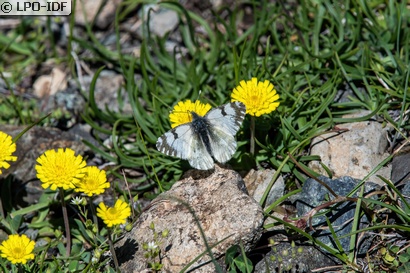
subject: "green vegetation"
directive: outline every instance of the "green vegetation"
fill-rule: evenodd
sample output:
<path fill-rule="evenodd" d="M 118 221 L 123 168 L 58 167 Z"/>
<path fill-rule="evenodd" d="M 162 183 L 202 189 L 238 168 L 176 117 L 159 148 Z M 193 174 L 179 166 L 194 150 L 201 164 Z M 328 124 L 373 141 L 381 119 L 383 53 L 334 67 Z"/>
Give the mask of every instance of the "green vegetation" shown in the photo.
<path fill-rule="evenodd" d="M 137 178 L 127 178 L 127 183 L 134 184 L 132 196 L 144 192 L 151 197 L 170 188 L 190 166 L 186 162 L 162 155 L 155 147 L 156 139 L 170 128 L 168 117 L 170 111 L 177 102 L 187 99 L 199 99 L 214 106 L 229 102 L 232 90 L 242 81 L 254 77 L 272 82 L 280 96 L 280 106 L 272 113 L 255 119 L 256 154 L 249 153 L 250 119 L 246 119 L 241 130 L 237 135 L 239 148 L 230 163 L 235 170 L 246 171 L 259 166 L 277 169 L 276 176 L 287 174 L 287 186 L 292 190 L 306 179 L 306 172 L 317 175 L 306 166 L 309 161 L 319 159 L 306 153 L 312 138 L 334 128 L 335 124 L 367 120 L 376 115 L 385 124 L 391 124 L 394 129 L 390 151 L 395 148 L 397 139 L 410 129 L 408 118 L 410 99 L 408 95 L 410 70 L 410 10 L 406 1 L 337 1 L 320 0 L 288 1 L 249 1 L 237 8 L 222 6 L 211 21 L 187 10 L 176 1 L 129 1 L 123 2 L 117 10 L 114 23 L 106 32 L 115 36 L 115 46 L 107 46 L 92 21 L 80 31 L 74 23 L 74 16 L 67 17 L 67 42 L 63 48 L 57 43 L 51 25 L 62 22 L 61 18 L 48 17 L 44 20 L 34 17 L 23 18 L 15 28 L 0 34 L 0 82 L 4 81 L 7 90 L 0 90 L 0 123 L 29 124 L 44 116 L 32 98 L 23 96 L 21 92 L 27 79 L 41 76 L 34 73 L 44 62 L 69 67 L 72 76 L 81 86 L 78 71 L 78 57 L 95 71 L 89 90 L 80 90 L 88 104 L 80 117 L 100 135 L 111 136 L 113 144 L 109 146 L 101 139 L 97 139 L 99 146 L 86 142 L 91 149 L 113 164 L 108 173 L 120 180 L 124 179 L 121 169 L 137 170 L 144 175 Z M 38 236 L 48 240 L 48 244 L 38 248 L 34 263 L 26 267 L 26 272 L 98 272 L 107 261 L 107 256 L 92 264 L 90 260 L 110 248 L 104 238 L 107 234 L 107 229 L 96 233 L 92 225 L 76 220 L 78 227 L 72 226 L 73 246 L 69 262 L 64 258 L 65 248 L 59 240 L 63 234 L 57 228 L 58 224 L 45 220 L 55 202 L 52 191 L 45 191 L 36 207 L 18 209 L 5 205 L 13 203 L 5 196 L 1 196 L 6 217 L 0 221 L 0 228 L 10 233 L 24 229 L 23 223 L 40 232 Z M 386 193 L 377 200 L 367 199 L 361 195 L 357 204 L 357 215 L 361 214 L 360 202 L 366 202 L 372 210 L 384 208 L 394 213 L 395 223 L 389 224 L 375 213 L 370 231 L 385 233 L 400 232 L 408 244 L 410 206 L 392 183 L 386 180 L 389 189 L 400 197 L 396 200 Z M 98 108 L 95 98 L 95 90 L 101 71 L 108 67 L 124 76 L 123 89 L 117 91 L 120 105 L 124 105 L 124 96 L 129 102 L 133 113 Z M 180 44 L 169 50 L 167 42 L 171 36 L 157 37 L 151 33 L 147 21 L 154 11 L 142 8 L 152 4 L 177 12 L 180 21 L 175 31 L 180 35 Z M 381 263 L 368 262 L 375 272 L 395 272 L 409 267 L 408 251 L 400 252 L 387 240 L 380 245 L 382 252 L 374 251 Z M 146 10 L 138 56 L 124 52 L 121 37 L 125 34 L 121 25 L 138 10 Z M 232 270 L 236 267 L 241 272 L 249 272 L 248 259 L 238 249 L 231 249 L 227 263 Z M 355 253 L 345 253 L 338 249 L 326 249 L 344 264 L 347 271 L 360 271 Z M 306 232 L 286 222 L 276 219 L 289 228 L 323 247 Z M 360 118 L 344 118 L 345 114 L 353 113 L 362 110 L 368 110 L 369 114 Z M 11 177 L 0 180 L 1 192 L 12 185 Z M 0 257 L 0 271 L 10 271 L 9 263 Z M 358 233 L 364 231 L 353 229 L 350 243 L 354 245 Z M 22 216 L 35 210 L 39 215 L 26 219 Z M 115 272 L 108 264 L 104 272 Z M 53 113 L 54 119 L 62 118 L 60 113 Z M 274 209 L 271 205 L 264 211 L 268 214 Z M 118 193 L 128 198 L 128 194 L 116 189 Z M 244 6 L 252 10 L 251 14 L 245 12 Z M 261 202 L 265 202 L 269 187 Z M 391 157 L 379 166 L 387 164 Z M 393 262 L 389 257 L 398 257 Z M 51 124 L 45 120 L 40 124 Z"/>

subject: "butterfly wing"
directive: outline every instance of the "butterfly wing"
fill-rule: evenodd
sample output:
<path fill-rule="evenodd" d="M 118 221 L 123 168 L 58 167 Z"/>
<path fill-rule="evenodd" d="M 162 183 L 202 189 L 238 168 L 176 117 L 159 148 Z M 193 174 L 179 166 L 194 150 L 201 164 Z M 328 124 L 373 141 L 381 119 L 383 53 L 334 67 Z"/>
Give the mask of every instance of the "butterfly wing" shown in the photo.
<path fill-rule="evenodd" d="M 158 138 L 156 145 L 157 149 L 161 152 L 167 155 L 176 157 L 188 160 L 189 164 L 193 167 L 197 169 L 205 170 L 213 168 L 214 162 L 211 156 L 207 151 L 204 145 L 197 134 L 194 131 L 190 123 L 188 123 L 176 127 L 167 132 Z"/>
<path fill-rule="evenodd" d="M 224 163 L 231 159 L 236 150 L 237 146 L 236 140 L 235 139 L 233 135 L 229 134 L 224 131 L 217 129 L 219 128 L 215 128 L 209 133 L 210 144 L 215 160 L 221 163 Z"/>
<path fill-rule="evenodd" d="M 193 144 L 192 149 L 192 153 L 191 153 L 189 158 L 188 159 L 189 164 L 196 169 L 205 170 L 213 169 L 214 167 L 214 161 L 213 159 L 206 149 L 205 145 L 203 143 L 199 138 L 197 135 L 195 142 L 197 144 Z"/>
<path fill-rule="evenodd" d="M 223 163 L 227 162 L 232 157 L 236 150 L 237 144 L 234 137 L 241 125 L 244 119 L 246 111 L 245 105 L 239 102 L 232 102 L 211 110 L 205 117 L 208 121 L 210 125 L 209 132 L 210 145 L 214 157 L 218 162 Z"/>

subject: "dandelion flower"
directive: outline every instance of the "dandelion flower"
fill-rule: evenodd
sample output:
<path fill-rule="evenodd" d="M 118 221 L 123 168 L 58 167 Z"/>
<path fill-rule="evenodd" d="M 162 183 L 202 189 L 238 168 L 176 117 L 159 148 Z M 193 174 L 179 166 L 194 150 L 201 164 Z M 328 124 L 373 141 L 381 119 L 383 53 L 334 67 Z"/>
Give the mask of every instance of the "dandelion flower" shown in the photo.
<path fill-rule="evenodd" d="M 33 251 L 35 246 L 35 242 L 31 240 L 25 235 L 10 235 L 8 239 L 2 242 L 0 246 L 1 257 L 5 258 L 14 264 L 26 264 L 28 260 L 34 259 Z"/>
<path fill-rule="evenodd" d="M 114 225 L 124 224 L 126 223 L 126 219 L 131 215 L 131 210 L 129 205 L 123 201 L 119 199 L 115 203 L 114 207 L 107 207 L 102 201 L 99 205 L 97 209 L 97 216 L 101 218 L 105 224 L 109 227 L 111 227 Z"/>
<path fill-rule="evenodd" d="M 107 180 L 106 176 L 106 172 L 103 170 L 98 169 L 98 167 L 94 166 L 89 166 L 85 168 L 86 175 L 76 184 L 75 192 L 82 192 L 88 195 L 89 196 L 101 194 L 105 191 L 105 189 L 110 187 L 110 183 Z"/>
<path fill-rule="evenodd" d="M 70 189 L 74 189 L 76 184 L 85 176 L 85 169 L 86 163 L 81 155 L 75 156 L 75 152 L 69 148 L 64 149 L 60 148 L 56 151 L 51 149 L 47 151 L 37 159 L 38 165 L 34 166 L 37 172 L 37 176 L 42 183 L 42 187 L 45 189 L 50 187 L 52 191 L 58 188 L 62 188 L 65 190 Z"/>
<path fill-rule="evenodd" d="M 179 125 L 191 122 L 192 121 L 192 117 L 191 112 L 194 112 L 200 116 L 203 116 L 212 108 L 210 104 L 204 104 L 197 100 L 193 102 L 189 100 L 184 100 L 186 101 L 181 101 L 177 104 L 174 107 L 169 116 L 169 118 L 171 122 L 171 127 L 173 128 Z"/>
<path fill-rule="evenodd" d="M 16 144 L 12 142 L 12 137 L 9 135 L 5 133 L 0 131 L 0 174 L 2 174 L 2 172 L 1 168 L 7 169 L 11 166 L 10 165 L 7 161 L 16 161 L 18 157 L 12 155 L 16 150 Z"/>
<path fill-rule="evenodd" d="M 275 110 L 279 106 L 279 102 L 277 102 L 279 96 L 276 91 L 273 84 L 266 80 L 263 82 L 259 82 L 255 77 L 248 81 L 241 80 L 240 85 L 233 90 L 231 97 L 233 101 L 239 101 L 245 104 L 246 108 L 246 113 L 252 116 L 260 116 L 264 114 L 267 114 Z"/>

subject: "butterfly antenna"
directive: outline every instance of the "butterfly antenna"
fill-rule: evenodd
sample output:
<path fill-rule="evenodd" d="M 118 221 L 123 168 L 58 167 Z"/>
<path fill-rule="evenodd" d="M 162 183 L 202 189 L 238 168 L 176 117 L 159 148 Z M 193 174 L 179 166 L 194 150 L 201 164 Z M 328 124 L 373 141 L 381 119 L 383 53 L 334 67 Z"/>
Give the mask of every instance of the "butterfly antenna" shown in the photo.
<path fill-rule="evenodd" d="M 199 90 L 198 93 L 197 99 L 195 100 L 198 100 L 202 102 L 207 101 L 205 102 L 209 102 L 209 99 L 203 96 L 202 94 L 203 94 L 202 90 Z"/>

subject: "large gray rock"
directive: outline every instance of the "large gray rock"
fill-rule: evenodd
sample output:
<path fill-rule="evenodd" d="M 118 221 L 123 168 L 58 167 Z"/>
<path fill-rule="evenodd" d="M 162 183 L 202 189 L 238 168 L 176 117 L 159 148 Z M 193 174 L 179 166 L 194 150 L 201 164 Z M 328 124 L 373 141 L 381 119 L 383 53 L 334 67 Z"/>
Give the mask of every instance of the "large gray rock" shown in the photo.
<path fill-rule="evenodd" d="M 311 150 L 310 155 L 319 155 L 321 158 L 321 163 L 327 166 L 330 170 L 335 178 L 345 176 L 350 176 L 357 179 L 362 179 L 366 176 L 381 162 L 390 155 L 386 152 L 387 142 L 386 133 L 387 129 L 382 127 L 381 123 L 370 121 L 365 121 L 339 125 L 340 129 L 348 130 L 340 134 L 334 132 L 322 135 L 317 137 L 312 140 Z M 383 185 L 384 183 L 375 175 L 380 175 L 390 180 L 391 166 L 389 165 L 382 168 L 374 175 L 369 178 L 369 181 Z M 327 175 L 326 171 L 322 167 L 317 160 L 309 164 L 309 167 L 320 174 Z"/>
<path fill-rule="evenodd" d="M 160 233 L 165 230 L 169 231 L 168 237 L 163 238 L 159 246 L 163 267 L 161 272 L 179 272 L 186 266 L 206 251 L 205 240 L 211 248 L 214 258 L 220 258 L 230 246 L 241 243 L 248 252 L 260 238 L 262 232 L 263 214 L 262 210 L 256 201 L 247 194 L 242 178 L 235 171 L 222 169 L 217 166 L 214 171 L 202 171 L 192 170 L 187 172 L 183 179 L 175 183 L 169 191 L 158 196 L 140 216 L 131 232 L 127 233 L 115 246 L 116 252 L 121 265 L 121 272 L 140 272 L 147 268 L 147 260 L 144 256 L 143 244 L 154 241 L 154 236 L 150 225 L 154 223 L 156 232 Z M 210 256 L 206 253 L 193 263 L 189 268 L 195 268 L 195 272 L 215 272 L 215 266 L 210 260 Z M 200 233 L 202 228 L 205 237 Z"/>
<path fill-rule="evenodd" d="M 331 225 L 342 247 L 347 254 L 350 250 L 350 237 L 343 237 L 352 231 L 352 226 L 357 203 L 349 201 L 345 201 L 325 208 L 312 217 L 312 225 L 314 230 L 310 232 L 313 237 L 330 247 L 337 249 L 337 245 L 326 221 L 326 217 Z M 307 179 L 303 185 L 302 190 L 296 202 L 297 211 L 300 217 L 306 215 L 319 206 L 335 198 L 329 192 L 325 187 L 313 179 Z M 347 196 L 357 185 L 361 181 L 348 177 L 344 177 L 332 180 L 321 175 L 318 179 L 327 184 L 338 196 Z M 360 255 L 365 255 L 370 246 L 374 235 L 371 233 L 359 233 L 356 253 Z M 379 186 L 368 181 L 365 185 L 364 194 L 365 196 L 371 192 L 377 190 Z M 370 225 L 367 215 L 362 215 L 359 221 L 359 229 L 367 227 Z M 323 213 L 325 210 L 329 210 L 325 216 L 319 216 L 319 213 Z M 357 197 L 357 192 L 350 197 Z"/>
<path fill-rule="evenodd" d="M 270 238 L 272 240 L 271 250 L 266 254 L 262 260 L 255 265 L 254 273 L 278 272 L 301 273 L 309 273 L 321 268 L 324 268 L 334 266 L 338 264 L 338 262 L 336 258 L 321 251 L 316 247 L 305 243 L 297 244 L 289 242 L 289 238 L 279 234 L 278 234 Z M 317 271 L 321 273 L 325 271 Z"/>
<path fill-rule="evenodd" d="M 395 156 L 392 161 L 392 175 L 391 180 L 404 196 L 406 202 L 410 203 L 410 167 L 409 169 L 410 163 L 410 148 L 408 147 L 403 149 L 400 153 Z M 399 198 L 399 202 L 401 203 L 404 201 Z M 400 204 L 403 206 L 405 204 Z"/>
<path fill-rule="evenodd" d="M 399 154 L 394 157 L 392 161 L 392 174 L 391 181 L 397 185 L 410 184 L 410 147 L 406 147 L 408 148 L 406 149 Z"/>

